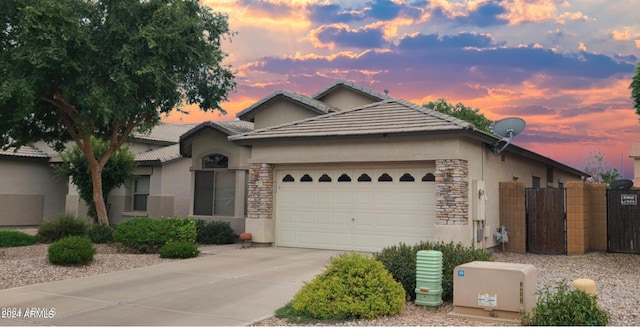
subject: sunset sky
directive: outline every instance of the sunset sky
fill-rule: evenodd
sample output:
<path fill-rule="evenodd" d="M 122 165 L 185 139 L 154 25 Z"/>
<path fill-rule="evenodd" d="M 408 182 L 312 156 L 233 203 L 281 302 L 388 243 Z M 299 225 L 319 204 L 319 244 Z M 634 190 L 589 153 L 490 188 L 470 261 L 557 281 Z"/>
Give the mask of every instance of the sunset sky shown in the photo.
<path fill-rule="evenodd" d="M 203 4 L 228 15 L 230 28 L 238 33 L 222 47 L 228 55 L 226 62 L 236 70 L 238 89 L 223 106 L 228 113 L 224 116 L 192 110 L 190 115 L 173 114 L 166 122 L 198 122 L 206 120 L 232 120 L 238 112 L 276 90 L 287 89 L 309 95 L 339 79 L 345 79 L 381 92 L 387 89 L 391 95 L 420 104 L 441 98 L 475 108 L 493 120 L 514 116 L 523 118 L 527 123 L 525 131 L 514 139 L 515 144 L 582 170 L 590 151 L 604 153 L 609 167 L 624 169 L 625 177 L 632 178 L 632 163 L 628 156 L 631 144 L 640 140 L 640 124 L 632 106 L 629 86 L 640 56 L 640 24 L 637 0 L 595 0 L 573 1 L 533 0 L 476 1 L 432 0 L 328 0 L 202 0 Z"/>

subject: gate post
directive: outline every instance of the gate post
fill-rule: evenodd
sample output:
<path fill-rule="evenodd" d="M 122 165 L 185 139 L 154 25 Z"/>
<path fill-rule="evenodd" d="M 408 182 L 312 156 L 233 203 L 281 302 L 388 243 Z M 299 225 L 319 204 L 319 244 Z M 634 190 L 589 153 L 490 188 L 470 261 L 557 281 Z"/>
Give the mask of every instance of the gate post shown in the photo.
<path fill-rule="evenodd" d="M 525 195 L 525 186 L 524 182 L 499 182 L 500 225 L 503 225 L 509 233 L 509 241 L 506 246 L 507 251 L 519 253 L 526 253 L 526 218 Z"/>
<path fill-rule="evenodd" d="M 567 233 L 567 255 L 585 254 L 588 244 L 588 235 L 590 228 L 586 223 L 585 217 L 589 215 L 586 213 L 585 196 L 586 192 L 585 189 L 585 182 L 573 181 L 575 182 L 567 182 L 566 186 L 567 192 Z"/>

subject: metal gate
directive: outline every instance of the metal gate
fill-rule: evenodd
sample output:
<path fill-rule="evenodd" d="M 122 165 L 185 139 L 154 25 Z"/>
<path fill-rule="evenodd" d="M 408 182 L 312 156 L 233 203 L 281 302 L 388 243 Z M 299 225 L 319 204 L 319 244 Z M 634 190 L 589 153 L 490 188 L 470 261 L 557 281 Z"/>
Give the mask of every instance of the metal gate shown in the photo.
<path fill-rule="evenodd" d="M 640 254 L 640 190 L 628 190 L 624 191 L 616 190 L 607 190 L 607 239 L 609 252 Z"/>
<path fill-rule="evenodd" d="M 566 193 L 564 188 L 526 188 L 526 208 L 527 214 L 526 218 L 527 234 L 527 252 L 541 254 L 567 254 L 566 213 Z"/>

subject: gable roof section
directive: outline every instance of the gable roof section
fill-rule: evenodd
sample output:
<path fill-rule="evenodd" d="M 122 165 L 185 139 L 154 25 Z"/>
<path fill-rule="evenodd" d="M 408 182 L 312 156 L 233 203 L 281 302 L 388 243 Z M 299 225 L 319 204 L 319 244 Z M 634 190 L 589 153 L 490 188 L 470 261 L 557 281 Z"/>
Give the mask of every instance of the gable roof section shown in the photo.
<path fill-rule="evenodd" d="M 332 113 L 278 126 L 270 127 L 229 137 L 230 140 L 249 144 L 253 141 L 262 140 L 312 138 L 339 136 L 360 136 L 380 134 L 425 133 L 435 133 L 452 132 L 473 129 L 473 125 L 464 121 L 432 110 L 426 109 L 410 102 L 396 99 L 387 100 L 344 111 Z"/>
<path fill-rule="evenodd" d="M 152 128 L 152 129 L 149 133 L 145 134 L 134 133 L 132 136 L 134 140 L 156 144 L 165 145 L 169 145 L 178 143 L 180 136 L 189 130 L 197 125 L 197 123 L 182 124 L 166 123 L 162 122 Z"/>
<path fill-rule="evenodd" d="M 187 157 L 191 157 L 191 147 L 193 139 L 203 131 L 208 129 L 212 129 L 220 132 L 228 136 L 239 134 L 243 134 L 252 131 L 254 126 L 252 122 L 250 122 L 239 120 L 234 120 L 232 121 L 210 121 L 202 122 L 185 133 L 179 138 L 179 147 L 178 154 Z"/>
<path fill-rule="evenodd" d="M 337 81 L 321 90 L 312 95 L 311 98 L 315 99 L 319 99 L 339 88 L 347 88 L 349 89 L 367 96 L 371 98 L 375 101 L 389 100 L 389 99 L 393 98 L 387 95 L 348 81 L 344 80 L 337 80 Z"/>
<path fill-rule="evenodd" d="M 179 144 L 174 144 L 167 146 L 163 147 L 149 151 L 141 153 L 135 155 L 135 161 L 139 163 L 146 164 L 163 164 L 180 158 L 181 156 L 179 152 Z"/>
<path fill-rule="evenodd" d="M 335 109 L 322 102 L 307 96 L 288 90 L 280 90 L 276 91 L 255 103 L 241 112 L 237 113 L 236 117 L 241 120 L 248 121 L 253 120 L 255 113 L 267 106 L 278 100 L 285 99 L 298 104 L 319 114 L 325 114 L 336 110 Z"/>

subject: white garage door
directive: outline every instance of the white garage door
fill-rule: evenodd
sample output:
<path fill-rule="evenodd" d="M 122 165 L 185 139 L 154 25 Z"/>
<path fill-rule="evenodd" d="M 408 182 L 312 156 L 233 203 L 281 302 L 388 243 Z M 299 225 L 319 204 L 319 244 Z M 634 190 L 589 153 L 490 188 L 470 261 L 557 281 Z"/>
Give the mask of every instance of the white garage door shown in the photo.
<path fill-rule="evenodd" d="M 293 170 L 280 169 L 276 170 L 276 245 L 281 246 L 339 250 L 369 251 L 379 251 L 384 247 L 404 242 L 410 245 L 432 239 L 435 220 L 435 183 L 432 169 L 423 168 L 381 169 Z"/>

